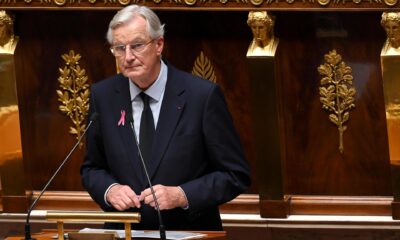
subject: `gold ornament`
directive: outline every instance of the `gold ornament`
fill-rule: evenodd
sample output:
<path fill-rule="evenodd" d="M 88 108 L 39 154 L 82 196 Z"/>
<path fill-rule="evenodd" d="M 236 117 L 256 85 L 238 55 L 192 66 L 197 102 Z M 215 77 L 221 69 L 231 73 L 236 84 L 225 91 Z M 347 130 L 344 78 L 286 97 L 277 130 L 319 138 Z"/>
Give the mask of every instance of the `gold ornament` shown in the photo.
<path fill-rule="evenodd" d="M 250 1 L 253 5 L 258 6 L 262 4 L 263 2 L 263 0 L 250 0 Z"/>
<path fill-rule="evenodd" d="M 398 2 L 398 0 L 384 0 L 384 3 L 389 6 L 393 6 L 397 4 Z"/>
<path fill-rule="evenodd" d="M 318 3 L 323 6 L 325 6 L 329 4 L 330 2 L 330 0 L 318 0 Z"/>
<path fill-rule="evenodd" d="M 195 62 L 192 72 L 193 75 L 201 77 L 205 79 L 207 79 L 215 83 L 216 82 L 216 78 L 213 66 L 212 65 L 208 58 L 205 55 L 204 57 L 203 51 L 201 51 Z"/>
<path fill-rule="evenodd" d="M 89 85 L 87 82 L 88 78 L 85 74 L 85 69 L 81 69 L 79 62 L 81 58 L 80 54 L 75 54 L 73 50 L 70 50 L 69 54 L 63 54 L 62 57 L 67 64 L 63 68 L 59 68 L 60 75 L 58 79 L 61 90 L 57 90 L 58 100 L 63 104 L 59 106 L 59 110 L 67 115 L 73 123 L 74 127 L 70 127 L 69 133 L 75 135 L 78 140 L 86 127 L 85 120 L 88 113 L 89 105 Z M 82 147 L 83 143 L 79 146 Z"/>
<path fill-rule="evenodd" d="M 118 2 L 122 5 L 126 5 L 130 4 L 130 0 L 118 0 Z"/>
<path fill-rule="evenodd" d="M 341 57 L 335 50 L 333 50 L 324 56 L 326 63 L 318 67 L 318 71 L 323 77 L 320 81 L 321 88 L 319 88 L 320 100 L 323 106 L 322 107 L 330 112 L 329 117 L 330 121 L 338 127 L 339 135 L 339 150 L 342 154 L 344 150 L 343 143 L 343 134 L 347 127 L 343 124 L 349 120 L 349 109 L 355 108 L 354 99 L 356 92 L 355 88 L 352 86 L 353 82 L 352 69 L 343 62 Z"/>
<path fill-rule="evenodd" d="M 54 0 L 54 3 L 59 6 L 63 6 L 66 2 L 66 0 Z"/>
<path fill-rule="evenodd" d="M 192 5 L 196 4 L 196 0 L 184 0 L 185 4 L 192 6 Z"/>

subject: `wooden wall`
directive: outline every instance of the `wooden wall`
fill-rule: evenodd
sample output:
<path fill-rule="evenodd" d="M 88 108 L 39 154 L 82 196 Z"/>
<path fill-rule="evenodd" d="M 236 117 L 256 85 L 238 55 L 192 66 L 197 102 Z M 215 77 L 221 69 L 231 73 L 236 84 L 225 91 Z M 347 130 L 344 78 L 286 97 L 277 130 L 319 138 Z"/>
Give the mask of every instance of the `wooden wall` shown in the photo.
<path fill-rule="evenodd" d="M 380 51 L 386 38 L 380 23 L 381 11 L 289 11 L 282 10 L 273 12 L 276 16 L 275 34 L 280 40 L 276 59 L 277 91 L 279 106 L 279 118 L 283 168 L 282 173 L 284 194 L 291 196 L 342 196 L 383 197 L 386 204 L 392 195 L 380 61 Z M 108 23 L 116 10 L 91 11 L 63 10 L 58 11 L 36 10 L 15 10 L 16 19 L 15 32 L 20 38 L 16 54 L 17 85 L 21 119 L 22 138 L 27 190 L 40 190 L 76 141 L 68 132 L 71 121 L 58 110 L 59 103 L 57 95 L 59 71 L 64 65 L 61 55 L 73 50 L 83 56 L 79 64 L 85 69 L 91 84 L 115 73 L 115 61 L 109 51 L 105 38 Z M 182 69 L 191 72 L 195 61 L 202 51 L 214 67 L 217 81 L 221 85 L 250 163 L 253 183 L 247 193 L 257 195 L 260 176 L 257 176 L 254 135 L 258 129 L 253 124 L 250 79 L 245 57 L 252 35 L 246 23 L 248 10 L 228 11 L 191 11 L 157 10 L 162 22 L 166 23 L 166 43 L 164 56 L 169 62 Z M 344 134 L 344 154 L 338 152 L 338 130 L 329 120 L 327 111 L 323 110 L 319 98 L 319 75 L 317 69 L 324 61 L 324 55 L 334 48 L 353 70 L 354 84 L 357 91 L 354 110 L 350 111 L 350 119 L 346 124 L 348 128 Z M 82 191 L 79 173 L 84 151 L 78 150 L 49 188 L 53 191 Z M 271 139 L 264 139 L 266 145 Z"/>
<path fill-rule="evenodd" d="M 380 64 L 380 52 L 386 37 L 380 22 L 380 12 L 354 12 L 310 13 L 300 12 L 298 13 L 278 13 L 276 31 L 281 40 L 280 45 L 281 54 L 277 62 L 280 75 L 278 82 L 279 86 L 282 119 L 285 155 L 285 192 L 296 195 L 304 195 L 387 196 L 391 195 L 390 168 L 386 132 L 386 122 Z M 336 126 L 328 120 L 328 111 L 322 109 L 319 92 L 321 76 L 316 69 L 325 62 L 324 56 L 334 49 L 342 56 L 343 61 L 352 68 L 353 84 L 357 92 L 355 96 L 355 109 L 349 111 L 350 115 L 349 121 L 344 124 L 348 127 L 343 136 L 344 150 L 343 155 L 338 151 L 339 134 Z"/>

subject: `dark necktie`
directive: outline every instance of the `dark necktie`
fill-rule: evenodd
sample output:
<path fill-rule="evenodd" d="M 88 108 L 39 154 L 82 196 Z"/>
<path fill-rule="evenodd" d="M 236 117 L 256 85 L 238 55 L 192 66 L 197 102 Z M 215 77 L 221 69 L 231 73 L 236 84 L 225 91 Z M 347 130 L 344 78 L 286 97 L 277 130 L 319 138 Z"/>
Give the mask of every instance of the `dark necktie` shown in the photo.
<path fill-rule="evenodd" d="M 146 93 L 142 92 L 141 91 L 140 96 L 142 99 L 144 105 L 141 117 L 140 128 L 139 143 L 140 149 L 142 153 L 142 156 L 145 162 L 150 162 L 151 153 L 152 149 L 154 135 L 155 133 L 155 129 L 153 116 L 149 103 L 150 98 Z"/>

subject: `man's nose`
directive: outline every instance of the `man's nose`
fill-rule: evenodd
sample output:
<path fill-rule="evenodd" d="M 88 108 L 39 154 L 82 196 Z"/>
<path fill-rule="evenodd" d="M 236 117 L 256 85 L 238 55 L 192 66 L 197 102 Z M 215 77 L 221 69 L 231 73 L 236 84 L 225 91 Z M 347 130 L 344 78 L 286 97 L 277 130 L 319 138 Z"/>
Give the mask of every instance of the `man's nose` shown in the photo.
<path fill-rule="evenodd" d="M 132 51 L 130 49 L 130 47 L 127 47 L 125 50 L 125 59 L 126 61 L 133 60 L 137 57 L 132 53 Z"/>

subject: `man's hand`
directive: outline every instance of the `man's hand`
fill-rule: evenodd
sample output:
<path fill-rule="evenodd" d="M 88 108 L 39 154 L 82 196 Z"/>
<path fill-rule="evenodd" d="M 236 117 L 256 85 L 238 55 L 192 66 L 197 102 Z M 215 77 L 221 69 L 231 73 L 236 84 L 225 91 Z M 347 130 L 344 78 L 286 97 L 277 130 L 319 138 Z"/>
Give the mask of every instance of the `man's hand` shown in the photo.
<path fill-rule="evenodd" d="M 160 210 L 171 209 L 179 207 L 185 208 L 188 204 L 186 197 L 182 189 L 178 187 L 174 186 L 155 185 L 153 188 L 159 205 Z M 155 208 L 155 202 L 152 195 L 150 188 L 146 188 L 141 194 L 139 198 L 140 201 L 144 201 L 144 203 L 149 205 Z"/>
<path fill-rule="evenodd" d="M 112 186 L 109 190 L 107 194 L 106 199 L 114 208 L 120 211 L 121 211 L 134 207 L 140 208 L 140 203 L 139 198 L 136 194 L 129 186 L 125 185 L 121 185 L 117 184 L 117 185 Z"/>

